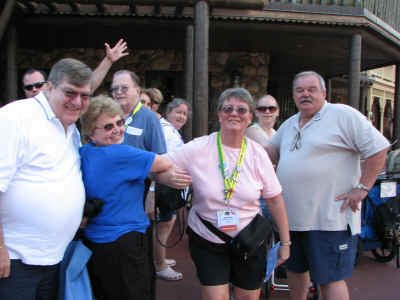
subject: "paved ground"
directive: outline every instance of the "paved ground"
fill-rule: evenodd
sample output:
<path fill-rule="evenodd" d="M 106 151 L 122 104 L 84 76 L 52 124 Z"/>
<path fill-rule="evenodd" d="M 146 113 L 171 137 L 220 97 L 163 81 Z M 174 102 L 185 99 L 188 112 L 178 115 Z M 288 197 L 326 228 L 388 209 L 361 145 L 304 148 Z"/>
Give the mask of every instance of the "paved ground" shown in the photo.
<path fill-rule="evenodd" d="M 361 258 L 359 263 L 356 267 L 352 278 L 348 280 L 348 283 L 352 300 L 400 300 L 400 269 L 396 269 L 394 261 L 386 264 L 376 262 L 367 251 Z M 175 248 L 167 250 L 168 256 L 177 260 L 176 270 L 182 272 L 184 276 L 183 280 L 175 282 L 169 282 L 161 280 L 157 280 L 157 300 L 201 300 L 199 280 L 195 276 L 195 269 L 187 249 L 187 240 L 186 236 Z M 274 291 L 270 299 L 276 300 L 283 299 L 288 299 L 288 292 L 282 291 Z"/>

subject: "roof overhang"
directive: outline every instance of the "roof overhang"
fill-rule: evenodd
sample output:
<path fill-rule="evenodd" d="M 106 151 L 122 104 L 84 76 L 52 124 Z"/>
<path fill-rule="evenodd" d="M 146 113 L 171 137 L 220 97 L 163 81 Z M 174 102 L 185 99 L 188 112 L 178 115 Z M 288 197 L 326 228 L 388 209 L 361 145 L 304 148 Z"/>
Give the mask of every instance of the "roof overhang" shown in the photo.
<path fill-rule="evenodd" d="M 313 69 L 328 77 L 347 74 L 349 69 L 350 42 L 353 34 L 360 34 L 362 38 L 362 50 L 361 69 L 366 70 L 393 64 L 400 62 L 400 34 L 387 24 L 366 10 L 359 7 L 281 4 L 260 5 L 262 1 L 220 0 L 211 2 L 210 21 L 210 51 L 234 51 L 267 52 L 271 57 L 271 68 L 277 78 L 286 78 L 292 74 L 307 69 Z M 194 22 L 194 1 L 159 0 L 123 1 L 102 0 L 70 1 L 17 1 L 14 18 L 20 37 L 19 45 L 23 48 L 35 49 L 70 48 L 102 48 L 105 41 L 114 41 L 123 36 L 131 49 L 143 49 L 166 48 L 184 50 L 186 26 Z"/>

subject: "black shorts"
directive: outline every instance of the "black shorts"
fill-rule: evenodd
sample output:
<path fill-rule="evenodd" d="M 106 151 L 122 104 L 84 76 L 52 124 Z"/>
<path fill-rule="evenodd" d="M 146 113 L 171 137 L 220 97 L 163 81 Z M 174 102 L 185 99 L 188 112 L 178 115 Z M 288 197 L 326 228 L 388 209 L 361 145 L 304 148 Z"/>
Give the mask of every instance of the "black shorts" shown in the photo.
<path fill-rule="evenodd" d="M 150 300 L 152 293 L 152 268 L 153 262 L 149 259 L 148 252 L 149 245 L 146 234 L 133 231 L 122 236 L 114 242 L 108 243 L 94 243 L 86 240 L 85 243 L 92 251 L 92 256 L 88 263 L 88 269 L 93 291 L 96 298 L 109 300 L 118 299 L 137 299 Z"/>
<path fill-rule="evenodd" d="M 196 267 L 198 277 L 202 285 L 207 286 L 223 285 L 230 282 L 235 286 L 247 290 L 254 290 L 259 289 L 264 279 L 266 266 L 266 245 L 259 248 L 254 256 L 249 257 L 245 260 L 233 255 L 226 244 L 218 244 L 210 242 L 201 237 L 188 227 L 189 243 L 190 254 Z"/>

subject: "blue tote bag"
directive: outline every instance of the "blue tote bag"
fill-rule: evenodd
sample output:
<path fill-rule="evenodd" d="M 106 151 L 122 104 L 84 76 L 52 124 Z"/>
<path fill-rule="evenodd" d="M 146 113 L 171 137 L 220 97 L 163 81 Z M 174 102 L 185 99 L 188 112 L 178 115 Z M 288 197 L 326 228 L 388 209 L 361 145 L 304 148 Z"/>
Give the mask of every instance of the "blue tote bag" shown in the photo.
<path fill-rule="evenodd" d="M 80 240 L 73 240 L 68 246 L 60 266 L 59 300 L 93 300 L 93 298 L 90 281 L 86 265 L 92 254 L 91 250 L 86 247 Z"/>

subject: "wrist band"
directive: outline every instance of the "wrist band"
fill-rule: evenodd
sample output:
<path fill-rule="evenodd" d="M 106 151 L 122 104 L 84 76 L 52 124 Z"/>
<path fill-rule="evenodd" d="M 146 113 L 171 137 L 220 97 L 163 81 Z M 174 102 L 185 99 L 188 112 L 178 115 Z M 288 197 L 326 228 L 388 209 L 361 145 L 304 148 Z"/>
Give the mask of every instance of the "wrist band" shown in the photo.
<path fill-rule="evenodd" d="M 291 241 L 285 242 L 281 241 L 280 244 L 282 246 L 291 246 L 292 242 L 291 244 Z"/>

